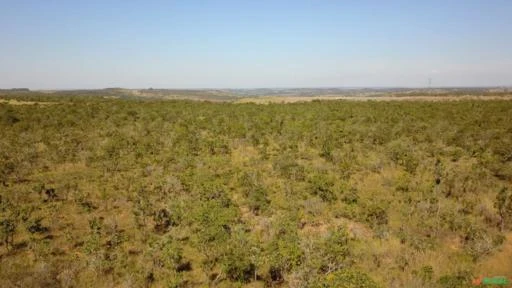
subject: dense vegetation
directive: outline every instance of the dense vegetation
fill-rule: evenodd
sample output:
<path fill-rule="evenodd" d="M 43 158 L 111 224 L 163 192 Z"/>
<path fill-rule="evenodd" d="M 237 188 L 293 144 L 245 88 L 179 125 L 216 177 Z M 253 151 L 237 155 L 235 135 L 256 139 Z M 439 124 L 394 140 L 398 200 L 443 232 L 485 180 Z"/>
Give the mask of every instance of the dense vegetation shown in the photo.
<path fill-rule="evenodd" d="M 45 98 L 50 103 L 27 105 L 0 104 L 0 287 L 195 287 L 199 286 L 238 287 L 467 287 L 476 276 L 502 267 L 480 265 L 502 252 L 512 227 L 512 101 L 390 102 L 358 102 L 338 101 L 267 105 L 170 101 L 113 100 L 96 98 Z"/>

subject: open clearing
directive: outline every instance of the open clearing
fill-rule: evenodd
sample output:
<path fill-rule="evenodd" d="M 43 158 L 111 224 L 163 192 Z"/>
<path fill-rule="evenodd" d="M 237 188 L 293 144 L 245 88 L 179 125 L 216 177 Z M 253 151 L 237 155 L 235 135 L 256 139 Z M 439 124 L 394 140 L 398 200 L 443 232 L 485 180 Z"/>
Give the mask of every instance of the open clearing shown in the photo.
<path fill-rule="evenodd" d="M 498 252 L 488 257 L 478 266 L 478 270 L 481 274 L 489 277 L 494 276 L 504 276 L 512 278 L 512 233 L 508 233 L 506 236 L 506 241 Z"/>
<path fill-rule="evenodd" d="M 51 105 L 58 104 L 54 102 L 45 102 L 31 101 L 27 101 L 11 99 L 0 99 L 0 104 L 3 103 L 11 105 Z"/>
<path fill-rule="evenodd" d="M 337 96 L 333 95 L 333 96 L 267 96 L 244 98 L 235 101 L 235 103 L 254 103 L 258 104 L 279 103 L 311 102 L 317 100 L 337 100 L 360 101 L 448 101 L 471 100 L 512 100 L 512 95 L 500 96 L 477 96 L 473 95 L 455 96 L 447 95 L 449 96 L 402 96 Z"/>

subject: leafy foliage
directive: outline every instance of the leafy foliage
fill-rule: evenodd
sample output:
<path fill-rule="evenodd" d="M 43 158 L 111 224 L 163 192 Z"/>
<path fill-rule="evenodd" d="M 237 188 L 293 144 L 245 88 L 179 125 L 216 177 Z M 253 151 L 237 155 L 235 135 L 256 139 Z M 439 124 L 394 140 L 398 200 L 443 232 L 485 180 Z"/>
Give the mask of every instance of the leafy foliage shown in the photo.
<path fill-rule="evenodd" d="M 0 104 L 0 260 L 0 287 L 92 287 L 96 286 L 121 287 L 200 287 L 208 285 L 219 287 L 263 287 L 466 287 L 477 268 L 487 264 L 508 240 L 512 227 L 512 194 L 509 187 L 512 179 L 512 101 L 380 102 L 317 101 L 308 103 L 266 105 L 130 99 L 113 99 L 85 96 L 54 96 L 23 91 L 16 98 L 42 103 L 27 105 Z"/>

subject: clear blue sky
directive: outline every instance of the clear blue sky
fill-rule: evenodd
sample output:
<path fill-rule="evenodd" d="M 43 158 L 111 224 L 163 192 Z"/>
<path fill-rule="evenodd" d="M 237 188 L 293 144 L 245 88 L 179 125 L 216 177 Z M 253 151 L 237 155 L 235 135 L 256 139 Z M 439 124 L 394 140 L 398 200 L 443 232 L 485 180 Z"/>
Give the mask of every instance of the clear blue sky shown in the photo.
<path fill-rule="evenodd" d="M 234 88 L 279 87 L 427 86 L 429 76 L 434 86 L 479 86 L 512 85 L 512 0 L 411 1 L 320 1 L 268 1 L 264 0 L 240 1 L 112 1 L 0 0 L 0 88 L 27 87 L 34 89 L 102 88 L 107 87 L 146 88 Z"/>

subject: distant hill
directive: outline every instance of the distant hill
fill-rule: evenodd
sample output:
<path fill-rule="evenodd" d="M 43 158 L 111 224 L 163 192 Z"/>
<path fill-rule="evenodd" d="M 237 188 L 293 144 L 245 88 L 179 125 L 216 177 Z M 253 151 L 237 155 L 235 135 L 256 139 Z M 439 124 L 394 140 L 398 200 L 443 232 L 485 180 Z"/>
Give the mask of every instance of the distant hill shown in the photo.
<path fill-rule="evenodd" d="M 30 92 L 30 89 L 26 88 L 13 88 L 9 89 L 0 89 L 0 92 Z"/>
<path fill-rule="evenodd" d="M 181 99 L 211 101 L 235 101 L 246 98 L 263 97 L 317 97 L 327 98 L 346 97 L 406 97 L 427 96 L 431 97 L 444 96 L 479 96 L 509 96 L 511 88 L 503 87 L 475 87 L 431 88 L 350 88 L 265 88 L 243 89 L 167 89 L 157 88 L 135 89 L 129 89 L 117 87 L 110 87 L 105 89 L 47 90 L 32 91 L 27 88 L 0 89 L 0 93 L 4 95 L 14 95 L 30 92 L 30 95 L 37 94 L 60 96 L 73 96 L 119 98 L 150 99 L 174 100 Z"/>

